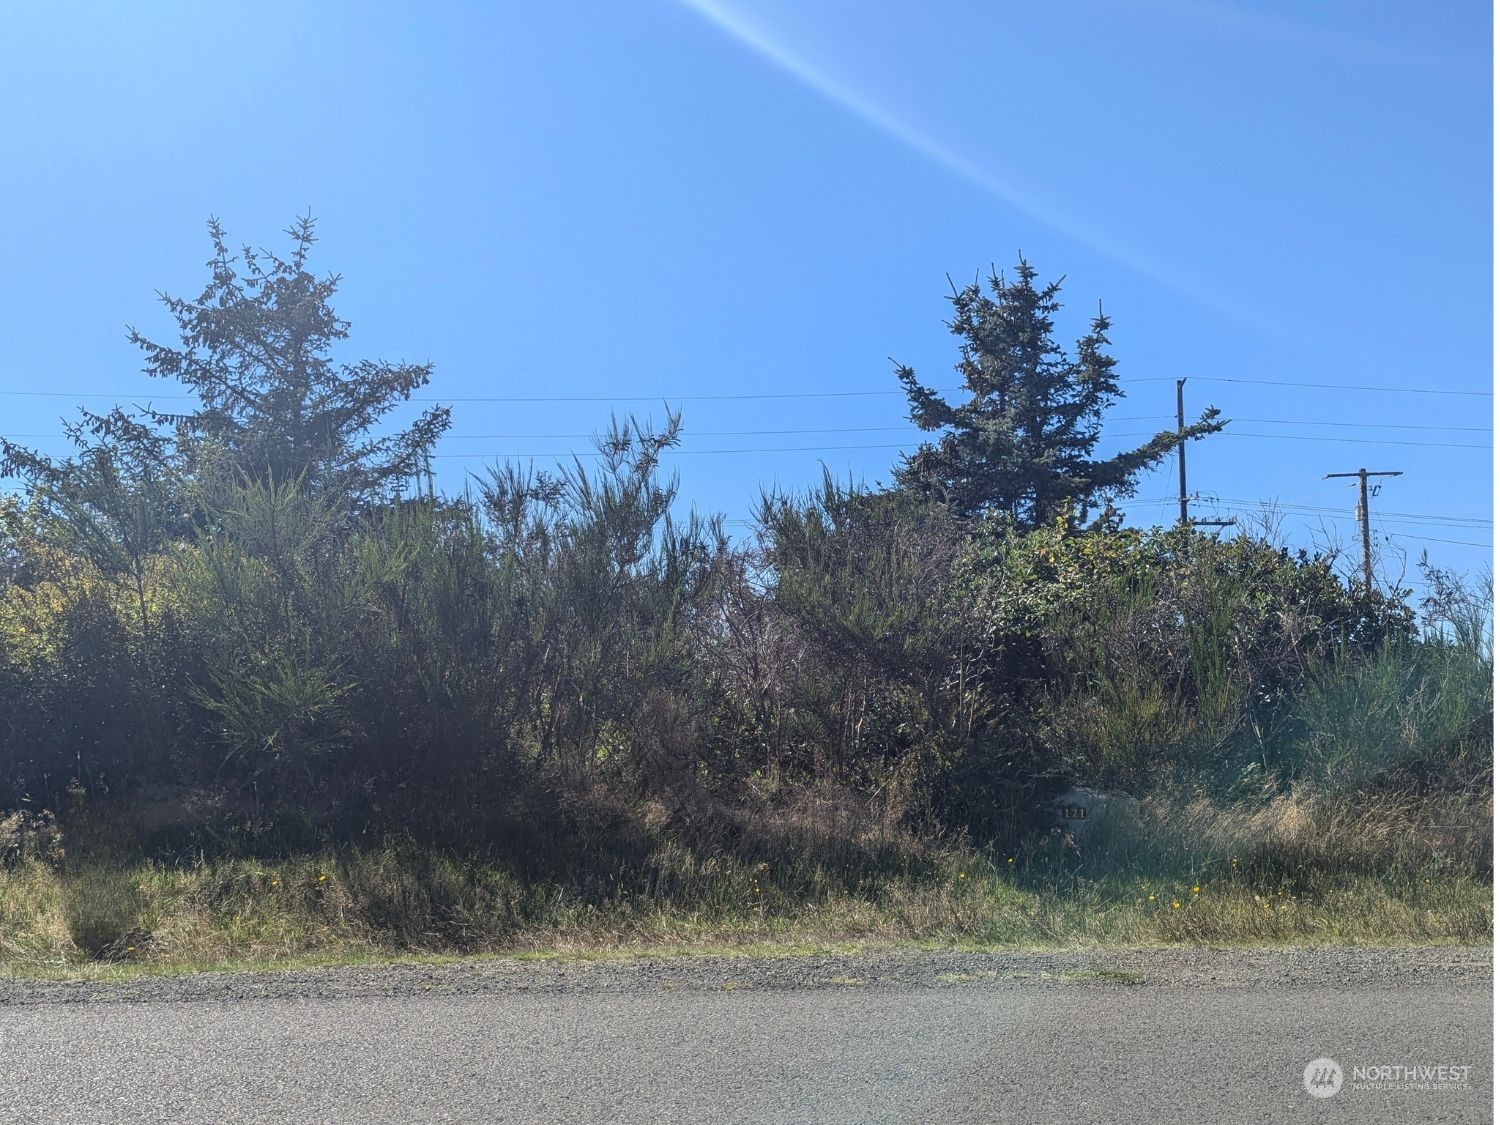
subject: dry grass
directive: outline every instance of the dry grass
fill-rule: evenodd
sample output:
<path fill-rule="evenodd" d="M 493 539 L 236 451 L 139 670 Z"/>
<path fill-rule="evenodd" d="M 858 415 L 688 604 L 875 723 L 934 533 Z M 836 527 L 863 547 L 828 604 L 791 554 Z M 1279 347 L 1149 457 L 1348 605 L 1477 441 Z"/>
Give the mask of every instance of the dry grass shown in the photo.
<path fill-rule="evenodd" d="M 668 827 L 663 809 L 610 810 L 647 835 L 645 850 L 618 847 L 618 822 L 547 871 L 495 854 L 470 856 L 397 839 L 375 847 L 333 847 L 289 857 L 150 858 L 97 830 L 41 852 L 15 853 L 0 869 L 0 964 L 10 973 L 90 973 L 106 965 L 153 972 L 228 966 L 340 963 L 404 956 L 565 951 L 577 955 L 684 948 L 753 949 L 929 942 L 1020 947 L 1304 943 L 1488 943 L 1493 930 L 1489 802 L 1386 796 L 1359 803 L 1296 792 L 1251 807 L 1154 800 L 1092 824 L 1082 841 L 1054 835 L 1018 856 L 991 856 L 922 840 L 878 812 L 825 797 L 741 814 L 686 832 Z"/>
<path fill-rule="evenodd" d="M 1229 863 L 1243 872 L 1330 872 L 1384 875 L 1402 872 L 1462 873 L 1487 878 L 1491 870 L 1493 798 L 1453 795 L 1419 796 L 1413 793 L 1337 794 L 1309 789 L 1280 794 L 1258 803 L 1221 805 L 1202 797 L 1182 801 L 1158 797 L 1133 806 L 1114 806 L 1077 845 L 1067 839 L 1044 841 L 1038 848 L 1056 871 L 1071 869 L 1085 874 L 1213 871 Z"/>

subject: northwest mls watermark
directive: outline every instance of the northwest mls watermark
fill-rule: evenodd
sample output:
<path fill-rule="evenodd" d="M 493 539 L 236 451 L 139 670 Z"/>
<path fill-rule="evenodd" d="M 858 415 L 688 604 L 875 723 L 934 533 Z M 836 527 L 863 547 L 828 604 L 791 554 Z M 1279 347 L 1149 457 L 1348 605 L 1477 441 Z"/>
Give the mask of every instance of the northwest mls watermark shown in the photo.
<path fill-rule="evenodd" d="M 1338 1095 L 1341 1090 L 1426 1092 L 1431 1093 L 1457 1092 L 1468 1089 L 1472 1067 L 1468 1065 L 1366 1062 L 1346 1067 L 1334 1059 L 1323 1057 L 1311 1061 L 1304 1070 L 1303 1085 L 1308 1094 L 1315 1098 L 1328 1098 Z"/>

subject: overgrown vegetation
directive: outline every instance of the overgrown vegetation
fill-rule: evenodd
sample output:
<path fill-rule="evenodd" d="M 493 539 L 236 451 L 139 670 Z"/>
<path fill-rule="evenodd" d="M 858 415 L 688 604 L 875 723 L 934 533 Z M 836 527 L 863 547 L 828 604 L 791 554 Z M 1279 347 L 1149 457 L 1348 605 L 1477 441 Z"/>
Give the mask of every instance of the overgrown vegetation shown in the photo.
<path fill-rule="evenodd" d="M 437 409 L 390 437 L 377 423 L 428 380 L 431 368 L 331 361 L 348 328 L 330 309 L 337 281 L 310 275 L 311 223 L 302 222 L 289 257 L 230 253 L 216 225 L 210 287 L 194 302 L 166 299 L 183 335 L 176 349 L 135 336 L 152 375 L 179 379 L 201 403 L 187 415 L 84 414 L 63 462 L 4 445 L 5 470 L 26 482 L 0 508 L 0 957 L 14 965 L 98 959 L 173 964 L 575 944 L 949 939 L 985 942 L 1487 939 L 1489 929 L 1492 661 L 1489 590 L 1429 569 L 1426 599 L 1346 588 L 1328 558 L 1184 529 L 1125 530 L 1108 505 L 1179 438 L 1167 434 L 1122 459 L 1090 460 L 1103 412 L 1118 394 L 1101 319 L 1071 361 L 1050 342 L 1057 288 L 1037 289 L 1024 262 L 1018 282 L 954 296 L 971 404 L 950 409 L 902 373 L 920 422 L 953 434 L 905 463 L 898 488 L 878 493 L 827 479 L 804 494 L 763 496 L 755 539 L 731 543 L 718 520 L 682 513 L 660 462 L 680 428 L 613 420 L 594 458 L 543 471 L 500 465 L 461 497 L 438 495 L 422 470 L 448 415 Z M 1052 800 L 1076 785 L 1125 792 L 1083 833 L 1059 828 Z M 1210 413 L 1186 437 L 1221 427 Z"/>

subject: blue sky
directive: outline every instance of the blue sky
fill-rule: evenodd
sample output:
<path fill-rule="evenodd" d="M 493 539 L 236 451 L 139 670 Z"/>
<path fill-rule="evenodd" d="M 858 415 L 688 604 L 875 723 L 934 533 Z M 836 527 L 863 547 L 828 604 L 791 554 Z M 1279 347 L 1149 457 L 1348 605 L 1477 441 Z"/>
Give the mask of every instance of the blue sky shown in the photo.
<path fill-rule="evenodd" d="M 171 388 L 145 378 L 124 330 L 171 335 L 155 292 L 195 294 L 205 278 L 206 218 L 218 215 L 234 241 L 280 248 L 288 221 L 311 208 L 321 235 L 315 266 L 344 275 L 338 310 L 354 323 L 349 356 L 434 361 L 433 398 L 454 404 L 454 428 L 439 450 L 440 485 L 452 491 L 498 454 L 582 451 L 613 409 L 662 416 L 664 400 L 683 408 L 687 438 L 672 462 L 692 503 L 744 521 L 761 487 L 800 488 L 828 468 L 875 484 L 915 442 L 888 356 L 912 365 L 929 385 L 952 386 L 957 343 L 944 327 L 947 284 L 1025 254 L 1047 279 L 1066 275 L 1058 336 L 1073 341 L 1102 301 L 1126 393 L 1108 422 L 1103 454 L 1171 424 L 1175 379 L 1184 377 L 1190 415 L 1213 403 L 1233 420 L 1229 434 L 1189 447 L 1193 515 L 1249 517 L 1272 500 L 1290 542 L 1357 545 L 1353 488 L 1325 472 L 1402 469 L 1371 505 L 1390 578 L 1421 555 L 1468 570 L 1487 564 L 1493 535 L 1491 7 L 1487 3 L 1137 1 L 901 4 L 867 0 L 557 0 L 531 5 L 0 3 L 0 140 L 11 161 L 1 182 L 10 264 L 0 281 L 0 431 L 60 452 L 60 416 L 115 401 L 168 403 Z M 1176 513 L 1175 464 L 1144 478 L 1130 521 L 1169 522 Z"/>

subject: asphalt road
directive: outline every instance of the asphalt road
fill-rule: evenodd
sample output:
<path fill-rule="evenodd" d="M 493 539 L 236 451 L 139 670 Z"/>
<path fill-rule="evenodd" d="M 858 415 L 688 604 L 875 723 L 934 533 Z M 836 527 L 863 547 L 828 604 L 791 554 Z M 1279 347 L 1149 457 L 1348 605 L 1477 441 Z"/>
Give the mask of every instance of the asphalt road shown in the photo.
<path fill-rule="evenodd" d="M 0 1118 L 25 1121 L 944 1122 L 1347 1122 L 1492 1120 L 1492 954 L 1490 950 L 1068 953 L 1064 954 L 891 953 L 752 961 L 721 959 L 566 965 L 516 962 L 146 980 L 126 985 L 0 983 Z M 1319 1056 L 1341 1063 L 1343 1087 L 1317 1099 L 1304 1088 L 1304 1071 Z M 1368 1067 L 1469 1067 L 1418 1075 Z"/>

